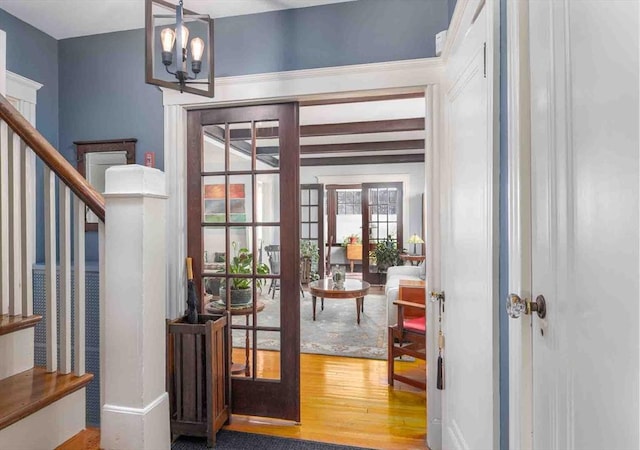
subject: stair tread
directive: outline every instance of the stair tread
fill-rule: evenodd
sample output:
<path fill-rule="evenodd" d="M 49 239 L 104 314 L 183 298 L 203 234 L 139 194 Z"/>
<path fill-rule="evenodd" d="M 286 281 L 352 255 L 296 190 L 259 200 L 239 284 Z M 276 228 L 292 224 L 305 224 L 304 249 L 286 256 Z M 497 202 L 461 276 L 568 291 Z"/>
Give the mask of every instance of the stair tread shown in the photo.
<path fill-rule="evenodd" d="M 33 315 L 25 317 L 21 315 L 16 316 L 12 316 L 5 314 L 0 315 L 0 335 L 8 334 L 26 328 L 33 327 L 39 323 L 43 316 L 37 315 Z"/>
<path fill-rule="evenodd" d="M 35 367 L 0 381 L 0 430 L 28 416 L 87 385 L 93 378 L 93 374 L 86 374 L 78 377 L 73 374 L 48 373 L 44 367 Z"/>

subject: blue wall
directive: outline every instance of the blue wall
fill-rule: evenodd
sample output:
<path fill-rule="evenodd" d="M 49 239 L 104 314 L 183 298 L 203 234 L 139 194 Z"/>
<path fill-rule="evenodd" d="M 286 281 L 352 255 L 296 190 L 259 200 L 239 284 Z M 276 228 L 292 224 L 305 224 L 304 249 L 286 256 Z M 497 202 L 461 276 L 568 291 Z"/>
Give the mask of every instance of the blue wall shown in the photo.
<path fill-rule="evenodd" d="M 435 55 L 434 37 L 436 33 L 447 28 L 450 0 L 360 0 L 362 1 L 215 19 L 215 69 L 217 77 L 430 57 Z M 137 137 L 137 161 L 141 163 L 144 152 L 156 152 L 156 166 L 163 169 L 163 116 L 161 91 L 144 83 L 144 35 L 142 29 L 61 40 L 59 44 L 60 106 L 60 151 L 70 160 L 74 160 L 75 150 L 72 141 Z M 97 233 L 87 233 L 87 260 L 97 260 Z"/>
<path fill-rule="evenodd" d="M 506 0 L 500 0 L 500 134 L 500 165 L 499 222 L 500 247 L 499 270 L 499 322 L 500 342 L 499 346 L 500 382 L 500 450 L 508 450 L 509 446 L 509 354 L 508 337 L 509 319 L 504 306 L 504 300 L 508 294 L 508 282 L 509 278 L 508 261 L 508 188 L 507 165 L 508 161 L 507 144 L 508 140 L 507 127 L 507 68 L 506 27 Z"/>
<path fill-rule="evenodd" d="M 38 92 L 37 99 L 36 124 L 37 128 L 50 143 L 57 147 L 59 135 L 58 110 L 59 106 L 58 83 L 58 43 L 55 39 L 0 9 L 0 28 L 7 33 L 7 69 L 44 85 Z M 37 194 L 36 215 L 37 223 L 42 223 L 43 213 L 43 164 L 38 161 L 36 172 L 36 190 Z M 43 244 L 44 238 L 44 227 L 37 227 L 37 260 L 44 260 Z"/>

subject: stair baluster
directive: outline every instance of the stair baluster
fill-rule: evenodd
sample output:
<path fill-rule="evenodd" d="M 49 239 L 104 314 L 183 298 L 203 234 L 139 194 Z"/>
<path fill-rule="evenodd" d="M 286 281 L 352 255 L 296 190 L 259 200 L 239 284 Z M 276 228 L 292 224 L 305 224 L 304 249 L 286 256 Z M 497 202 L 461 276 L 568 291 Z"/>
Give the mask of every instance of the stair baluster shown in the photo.
<path fill-rule="evenodd" d="M 44 169 L 44 192 L 45 256 L 45 293 L 46 299 L 45 303 L 46 337 L 46 364 L 47 372 L 55 372 L 57 369 L 57 324 L 56 283 L 56 241 L 55 188 L 55 175 L 53 171 L 46 166 Z"/>
<path fill-rule="evenodd" d="M 72 369 L 71 344 L 71 269 L 71 223 L 72 219 L 71 212 L 71 194 L 70 189 L 61 182 L 59 182 L 59 216 L 60 220 L 59 231 L 60 260 L 59 279 L 60 325 L 60 366 L 59 371 L 64 374 L 70 373 Z"/>

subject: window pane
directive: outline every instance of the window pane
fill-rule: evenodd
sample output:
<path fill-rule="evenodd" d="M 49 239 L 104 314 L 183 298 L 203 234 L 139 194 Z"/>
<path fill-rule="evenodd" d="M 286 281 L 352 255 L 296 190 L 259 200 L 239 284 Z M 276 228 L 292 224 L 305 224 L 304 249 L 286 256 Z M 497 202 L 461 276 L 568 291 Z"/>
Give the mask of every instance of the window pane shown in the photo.
<path fill-rule="evenodd" d="M 225 171 L 225 136 L 226 138 L 225 124 L 221 124 L 219 125 L 212 125 L 204 127 L 203 134 L 202 170 L 206 172 L 221 172 Z"/>
<path fill-rule="evenodd" d="M 257 331 L 257 347 L 259 350 L 256 357 L 255 368 L 256 377 L 260 379 L 278 380 L 281 378 L 280 369 L 280 332 L 266 331 Z"/>
<path fill-rule="evenodd" d="M 256 177 L 256 209 L 256 222 L 280 222 L 280 198 L 279 183 L 280 179 L 278 174 L 258 174 Z"/>
<path fill-rule="evenodd" d="M 273 170 L 279 168 L 279 160 L 280 156 L 279 151 L 278 121 L 263 121 L 261 122 L 256 122 L 256 137 L 257 153 L 256 170 Z"/>
<path fill-rule="evenodd" d="M 248 123 L 241 123 L 229 124 L 230 141 L 229 150 L 229 171 L 247 171 L 252 169 L 252 125 L 249 121 Z"/>
<path fill-rule="evenodd" d="M 233 176 L 229 176 L 229 184 L 228 188 L 229 196 L 229 222 L 252 222 L 252 203 L 253 199 L 252 190 L 252 175 L 235 175 Z"/>
<path fill-rule="evenodd" d="M 226 269 L 225 261 L 226 245 L 226 236 L 225 229 L 222 225 L 217 227 L 207 227 L 203 228 L 203 267 L 205 272 L 218 273 L 224 273 Z"/>
<path fill-rule="evenodd" d="M 226 201 L 226 195 L 225 176 L 209 176 L 202 178 L 203 205 L 202 208 L 203 214 L 202 221 L 208 223 L 220 223 L 226 221 L 226 211 L 225 207 Z"/>

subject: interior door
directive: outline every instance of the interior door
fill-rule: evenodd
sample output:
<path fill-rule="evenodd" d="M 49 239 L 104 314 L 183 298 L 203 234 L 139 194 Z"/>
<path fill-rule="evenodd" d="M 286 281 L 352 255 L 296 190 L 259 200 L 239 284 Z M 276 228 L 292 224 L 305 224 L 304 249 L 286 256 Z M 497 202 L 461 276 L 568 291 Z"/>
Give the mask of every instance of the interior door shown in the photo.
<path fill-rule="evenodd" d="M 265 416 L 300 421 L 299 233 L 300 227 L 299 144 L 298 103 L 281 104 L 189 111 L 188 116 L 188 252 L 194 259 L 195 283 L 200 289 L 204 311 L 227 309 L 232 315 L 233 368 L 232 375 L 232 413 Z"/>
<path fill-rule="evenodd" d="M 304 184 L 300 186 L 300 237 L 302 241 L 308 241 L 318 246 L 318 261 L 312 264 L 311 272 L 317 272 L 320 279 L 324 278 L 325 261 L 324 228 L 324 184 Z"/>
<path fill-rule="evenodd" d="M 443 156 L 443 170 L 441 182 L 442 203 L 442 286 L 445 292 L 445 304 L 443 322 L 445 340 L 444 355 L 444 389 L 442 393 L 442 449 L 499 449 L 498 347 L 497 262 L 498 229 L 497 224 L 497 148 L 493 128 L 493 78 L 490 59 L 491 47 L 487 40 L 489 3 L 478 2 L 466 12 L 461 26 L 468 27 L 462 41 L 457 43 L 447 63 L 447 83 L 445 93 L 445 116 L 447 132 L 447 144 Z"/>
<path fill-rule="evenodd" d="M 532 258 L 532 290 L 534 299 L 541 295 L 545 296 L 547 311 L 544 320 L 535 313 L 525 317 L 533 326 L 533 447 L 537 449 L 631 449 L 639 446 L 638 362 L 639 270 L 639 156 L 638 3 L 621 1 L 569 1 L 563 2 L 529 2 L 531 101 Z"/>
<path fill-rule="evenodd" d="M 378 243 L 390 237 L 401 250 L 403 246 L 403 188 L 401 182 L 385 182 L 381 183 L 362 183 L 362 243 L 363 253 L 362 257 L 363 279 L 372 284 L 385 284 L 385 268 L 381 268 L 375 259 L 369 257 L 369 252 L 374 250 Z"/>

